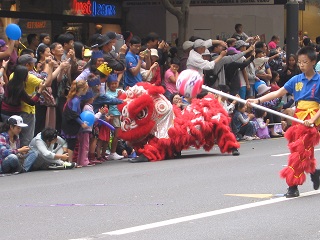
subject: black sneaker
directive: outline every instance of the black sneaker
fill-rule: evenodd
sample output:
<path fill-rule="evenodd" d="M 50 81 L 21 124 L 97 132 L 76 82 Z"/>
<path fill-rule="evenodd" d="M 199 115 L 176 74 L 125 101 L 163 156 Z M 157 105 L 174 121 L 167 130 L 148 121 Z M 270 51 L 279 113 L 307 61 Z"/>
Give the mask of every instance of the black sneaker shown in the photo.
<path fill-rule="evenodd" d="M 311 174 L 311 180 L 313 183 L 313 187 L 316 191 L 317 190 L 319 189 L 320 181 L 320 170 L 318 169 L 317 168 L 313 174 Z"/>
<path fill-rule="evenodd" d="M 299 191 L 297 186 L 292 186 L 294 187 L 289 187 L 287 192 L 284 196 L 287 198 L 291 198 L 298 197 L 299 195 Z"/>
<path fill-rule="evenodd" d="M 48 166 L 48 169 L 53 170 L 61 170 L 65 168 L 63 167 L 65 166 L 56 164 L 52 164 Z"/>
<path fill-rule="evenodd" d="M 232 155 L 235 156 L 239 156 L 240 154 L 241 153 L 237 150 L 239 149 L 233 148 L 232 151 Z"/>

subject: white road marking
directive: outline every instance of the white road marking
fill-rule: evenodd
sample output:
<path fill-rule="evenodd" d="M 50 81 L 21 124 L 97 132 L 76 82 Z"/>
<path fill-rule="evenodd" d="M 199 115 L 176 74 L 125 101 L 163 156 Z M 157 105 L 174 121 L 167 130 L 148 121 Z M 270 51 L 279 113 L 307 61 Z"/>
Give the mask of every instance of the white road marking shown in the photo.
<path fill-rule="evenodd" d="M 282 153 L 284 154 L 280 154 L 270 155 L 273 157 L 277 157 L 289 155 L 291 153 Z M 318 149 L 314 149 L 314 151 L 319 151 L 320 149 L 320 148 L 316 148 Z"/>
<path fill-rule="evenodd" d="M 232 207 L 202 213 L 167 220 L 148 224 L 127 228 L 98 234 L 94 236 L 90 236 L 76 239 L 69 239 L 72 240 L 91 240 L 106 237 L 106 235 L 114 236 L 117 235 L 123 235 L 127 234 L 146 230 L 176 224 L 195 220 L 214 216 L 243 210 L 272 204 L 287 201 L 318 194 L 320 194 L 320 190 L 316 190 L 318 191 L 313 191 L 302 193 L 301 192 L 300 197 L 296 198 L 287 198 L 283 197 L 270 199 L 268 200 L 251 203 Z"/>

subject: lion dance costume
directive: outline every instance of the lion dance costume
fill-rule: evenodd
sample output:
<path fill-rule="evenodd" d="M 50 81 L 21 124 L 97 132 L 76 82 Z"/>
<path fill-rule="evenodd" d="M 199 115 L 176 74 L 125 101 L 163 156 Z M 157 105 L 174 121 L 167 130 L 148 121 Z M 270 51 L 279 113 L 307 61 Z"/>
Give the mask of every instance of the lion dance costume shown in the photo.
<path fill-rule="evenodd" d="M 194 99 L 191 104 L 181 111 L 178 107 L 172 105 L 163 94 L 164 90 L 163 87 L 155 86 L 148 83 L 138 83 L 137 85 L 129 88 L 120 98 L 128 100 L 121 105 L 117 106 L 122 113 L 121 120 L 121 125 L 119 133 L 119 137 L 129 142 L 135 148 L 139 155 L 144 155 L 150 161 L 157 161 L 169 158 L 173 158 L 183 150 L 193 146 L 198 149 L 202 146 L 207 152 L 213 147 L 216 142 L 222 153 L 227 153 L 240 146 L 229 127 L 230 119 L 228 115 L 216 98 L 212 95 L 208 95 L 201 99 Z"/>
<path fill-rule="evenodd" d="M 294 124 L 286 131 L 285 136 L 289 142 L 288 147 L 291 153 L 288 159 L 288 166 L 280 172 L 280 177 L 285 178 L 289 187 L 294 186 L 301 185 L 305 182 L 306 178 L 305 173 L 311 173 L 311 174 L 315 172 L 316 161 L 314 155 L 314 147 L 318 144 L 320 139 L 317 126 L 319 126 L 320 124 L 319 120 L 315 122 L 315 127 L 307 127 L 301 124 Z M 296 111 L 295 116 L 296 117 L 302 120 L 306 120 L 311 118 L 315 114 L 318 109 L 319 105 L 317 102 L 309 101 L 299 101 Z"/>

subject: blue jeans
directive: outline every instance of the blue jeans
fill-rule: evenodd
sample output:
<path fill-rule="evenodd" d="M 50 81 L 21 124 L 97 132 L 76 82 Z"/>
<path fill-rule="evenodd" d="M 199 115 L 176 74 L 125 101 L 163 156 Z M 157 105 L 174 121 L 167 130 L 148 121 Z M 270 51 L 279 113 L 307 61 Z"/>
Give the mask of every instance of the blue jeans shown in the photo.
<path fill-rule="evenodd" d="M 240 86 L 239 93 L 241 99 L 246 99 L 246 96 L 247 90 L 246 86 L 242 86 L 241 88 Z"/>
<path fill-rule="evenodd" d="M 18 156 L 14 154 L 10 154 L 3 160 L 2 161 L 0 169 L 0 172 L 5 173 L 11 173 L 18 172 L 22 172 L 23 168 L 20 163 L 19 160 Z"/>
<path fill-rule="evenodd" d="M 32 166 L 36 160 L 38 156 L 38 152 L 33 150 L 29 150 L 29 151 L 24 160 L 23 166 L 25 171 L 27 172 L 31 171 Z"/>

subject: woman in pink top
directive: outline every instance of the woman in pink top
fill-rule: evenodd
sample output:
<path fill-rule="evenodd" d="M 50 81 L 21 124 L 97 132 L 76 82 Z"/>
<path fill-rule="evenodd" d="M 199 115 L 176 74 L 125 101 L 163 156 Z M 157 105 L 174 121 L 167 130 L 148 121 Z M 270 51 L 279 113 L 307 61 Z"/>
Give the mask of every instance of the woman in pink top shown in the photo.
<path fill-rule="evenodd" d="M 180 63 L 178 59 L 173 59 L 169 69 L 165 72 L 164 84 L 166 89 L 165 95 L 169 100 L 171 95 L 177 93 L 178 91 L 176 87 L 176 81 L 178 78 L 179 72 L 178 74 L 179 65 Z"/>
<path fill-rule="evenodd" d="M 279 44 L 280 40 L 279 36 L 274 36 L 276 35 L 272 36 L 271 40 L 268 44 L 269 50 L 274 49 L 276 49 Z"/>

